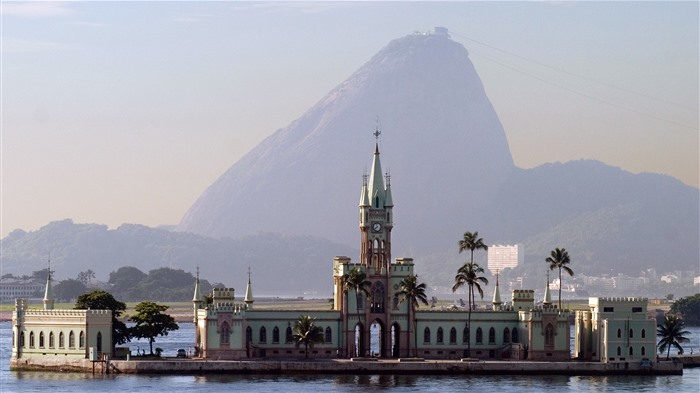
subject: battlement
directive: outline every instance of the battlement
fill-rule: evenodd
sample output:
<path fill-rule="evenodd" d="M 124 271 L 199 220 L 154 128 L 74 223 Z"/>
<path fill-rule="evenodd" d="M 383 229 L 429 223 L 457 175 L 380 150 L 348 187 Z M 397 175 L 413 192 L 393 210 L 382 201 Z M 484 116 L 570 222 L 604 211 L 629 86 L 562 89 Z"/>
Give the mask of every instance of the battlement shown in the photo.
<path fill-rule="evenodd" d="M 233 299 L 235 294 L 235 289 L 233 288 L 214 288 L 212 291 L 212 295 L 213 299 Z"/>
<path fill-rule="evenodd" d="M 412 266 L 414 265 L 413 258 L 408 258 L 402 257 L 400 258 L 396 258 L 395 263 L 397 265 L 405 265 Z"/>
<path fill-rule="evenodd" d="M 23 315 L 27 316 L 44 317 L 53 317 L 66 316 L 79 317 L 94 316 L 107 315 L 111 317 L 113 311 L 109 310 L 84 310 L 62 309 L 47 310 L 32 309 L 28 310 L 24 310 Z"/>
<path fill-rule="evenodd" d="M 534 290 L 528 289 L 516 289 L 512 291 L 512 298 L 514 301 L 517 300 L 534 300 Z"/>

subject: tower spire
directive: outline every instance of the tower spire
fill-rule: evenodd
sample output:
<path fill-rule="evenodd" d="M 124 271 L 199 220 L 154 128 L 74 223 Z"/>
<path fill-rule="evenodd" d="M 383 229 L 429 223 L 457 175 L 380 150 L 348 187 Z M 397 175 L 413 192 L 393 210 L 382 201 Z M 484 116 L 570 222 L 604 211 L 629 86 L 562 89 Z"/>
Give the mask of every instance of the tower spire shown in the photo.
<path fill-rule="evenodd" d="M 201 292 L 199 276 L 199 265 L 196 268 L 196 275 L 194 293 L 192 301 L 193 303 L 193 322 L 197 325 L 197 310 L 201 308 L 201 306 L 204 301 Z"/>
<path fill-rule="evenodd" d="M 246 304 L 246 308 L 250 310 L 253 306 L 254 301 L 253 296 L 251 280 L 251 270 L 249 266 L 248 271 L 248 280 L 244 302 Z"/>
<path fill-rule="evenodd" d="M 52 288 L 52 283 L 50 263 L 50 257 L 49 255 L 48 264 L 48 272 L 46 285 L 45 290 L 45 295 L 43 301 L 44 306 L 44 310 L 53 310 L 54 308 L 55 301 Z"/>
<path fill-rule="evenodd" d="M 546 285 L 543 303 L 544 306 L 550 306 L 552 303 L 551 299 L 551 295 L 549 285 L 549 271 L 547 271 L 547 276 L 546 274 L 547 279 L 547 283 Z"/>
<path fill-rule="evenodd" d="M 499 278 L 499 274 L 497 269 L 496 276 L 496 284 L 494 292 L 494 294 L 492 302 L 493 310 L 495 311 L 499 309 L 502 303 L 500 294 L 498 276 Z"/>

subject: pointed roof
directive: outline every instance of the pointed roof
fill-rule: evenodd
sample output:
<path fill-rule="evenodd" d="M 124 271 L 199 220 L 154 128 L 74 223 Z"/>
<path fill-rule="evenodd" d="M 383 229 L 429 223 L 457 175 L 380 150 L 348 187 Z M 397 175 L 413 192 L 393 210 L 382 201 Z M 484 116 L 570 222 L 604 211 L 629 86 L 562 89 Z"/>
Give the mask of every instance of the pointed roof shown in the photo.
<path fill-rule="evenodd" d="M 50 261 L 49 259 L 48 275 L 45 289 L 45 293 L 43 301 L 45 310 L 52 310 L 55 302 L 52 286 L 52 282 L 50 265 Z"/>
<path fill-rule="evenodd" d="M 391 191 L 390 180 L 390 176 L 388 173 L 386 176 L 386 180 L 385 201 L 385 206 L 388 207 L 393 207 L 393 200 Z"/>
<path fill-rule="evenodd" d="M 547 305 L 547 306 L 552 304 L 551 297 L 551 295 L 549 285 L 549 270 L 547 273 L 547 283 L 544 296 L 543 305 Z"/>
<path fill-rule="evenodd" d="M 363 207 L 366 206 L 370 206 L 370 203 L 368 195 L 367 186 L 367 176 L 365 173 L 363 176 L 363 181 L 362 185 L 360 201 L 359 206 Z"/>
<path fill-rule="evenodd" d="M 195 284 L 194 293 L 193 297 L 192 302 L 203 302 L 203 298 L 201 292 L 199 276 L 199 267 L 197 267 L 197 270 Z"/>
<path fill-rule="evenodd" d="M 253 301 L 254 302 L 252 290 L 251 277 L 250 269 L 249 267 L 248 276 L 248 281 L 244 301 L 248 307 L 252 306 Z"/>
<path fill-rule="evenodd" d="M 375 144 L 375 149 L 373 161 L 368 184 L 368 193 L 371 197 L 370 203 L 373 208 L 384 208 L 386 197 L 382 171 L 379 153 L 378 144 Z"/>
<path fill-rule="evenodd" d="M 496 275 L 496 284 L 493 298 L 492 303 L 494 307 L 494 309 L 502 304 L 499 287 L 498 278 L 498 272 Z"/>

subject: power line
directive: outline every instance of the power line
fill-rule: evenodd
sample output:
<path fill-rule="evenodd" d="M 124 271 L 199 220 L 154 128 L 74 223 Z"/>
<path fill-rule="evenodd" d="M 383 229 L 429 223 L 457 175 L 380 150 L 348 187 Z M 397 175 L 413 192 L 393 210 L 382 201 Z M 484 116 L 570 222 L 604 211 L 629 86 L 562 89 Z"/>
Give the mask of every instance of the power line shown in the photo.
<path fill-rule="evenodd" d="M 682 123 L 637 110 L 633 108 L 615 103 L 571 88 L 556 82 L 551 81 L 507 63 L 494 57 L 473 49 L 468 49 L 473 53 L 478 55 L 501 66 L 559 88 L 580 96 L 611 106 L 647 117 L 694 130 L 698 130 L 697 126 L 692 126 Z M 583 76 L 553 67 L 537 61 L 528 59 L 524 57 L 505 51 L 458 34 L 451 31 L 450 33 L 468 40 L 473 41 L 493 49 L 519 58 L 541 66 L 562 72 L 577 77 L 584 79 L 623 91 L 664 102 L 681 107 L 697 111 L 698 109 L 675 103 L 643 94 L 621 88 Z"/>

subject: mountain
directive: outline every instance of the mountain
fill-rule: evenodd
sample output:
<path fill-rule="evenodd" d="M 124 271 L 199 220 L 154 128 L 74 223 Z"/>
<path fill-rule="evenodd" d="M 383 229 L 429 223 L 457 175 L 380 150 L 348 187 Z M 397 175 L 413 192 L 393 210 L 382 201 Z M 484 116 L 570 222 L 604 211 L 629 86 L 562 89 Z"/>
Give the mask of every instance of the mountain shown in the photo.
<path fill-rule="evenodd" d="M 398 226 L 394 236 L 405 244 L 417 245 L 428 233 L 431 237 L 447 235 L 452 245 L 454 236 L 464 230 L 464 224 L 453 215 L 466 207 L 483 205 L 505 177 L 515 169 L 503 129 L 464 47 L 442 35 L 410 35 L 393 41 L 296 121 L 270 136 L 237 162 L 206 190 L 186 214 L 176 229 L 216 237 L 239 237 L 266 230 L 286 234 L 308 234 L 354 245 L 359 238 L 355 224 L 360 193 L 362 169 L 370 164 L 377 116 L 381 124 L 380 146 L 382 158 L 391 170 L 392 186 L 396 195 Z"/>
<path fill-rule="evenodd" d="M 276 234 L 259 234 L 239 239 L 215 239 L 187 233 L 180 233 L 131 224 L 126 224 L 110 231 L 107 226 L 94 224 L 75 224 L 70 219 L 50 223 L 36 231 L 29 232 L 15 230 L 2 240 L 2 274 L 30 275 L 34 271 L 47 268 L 46 261 L 50 254 L 52 268 L 58 280 L 77 277 L 79 272 L 91 269 L 95 272 L 98 280 L 107 281 L 109 274 L 124 266 L 133 266 L 145 271 L 166 267 L 194 273 L 197 267 L 201 267 L 202 278 L 214 283 L 220 282 L 235 288 L 238 296 L 243 297 L 247 280 L 247 268 L 251 268 L 255 295 L 301 295 L 305 292 L 317 292 L 319 296 L 330 296 L 333 257 L 339 253 L 351 254 L 352 248 L 323 239 L 306 236 L 283 236 Z"/>
<path fill-rule="evenodd" d="M 262 231 L 319 236 L 354 246 L 358 245 L 357 214 L 362 169 L 370 163 L 375 116 L 380 117 L 380 149 L 385 167 L 390 167 L 395 208 L 394 255 L 417 257 L 417 269 L 427 277 L 448 281 L 464 257 L 457 255 L 457 241 L 465 231 L 478 230 L 487 243 L 524 243 L 527 259 L 546 267 L 543 262 L 551 249 L 562 246 L 570 250 L 578 271 L 602 274 L 616 271 L 634 274 L 653 266 L 663 271 L 698 268 L 699 191 L 665 175 L 630 173 L 600 162 L 586 160 L 547 164 L 527 170 L 514 167 L 506 136 L 465 48 L 442 34 L 415 34 L 392 41 L 368 62 L 288 127 L 277 131 L 239 160 L 202 194 L 176 227 L 180 231 L 216 237 L 242 237 Z"/>

